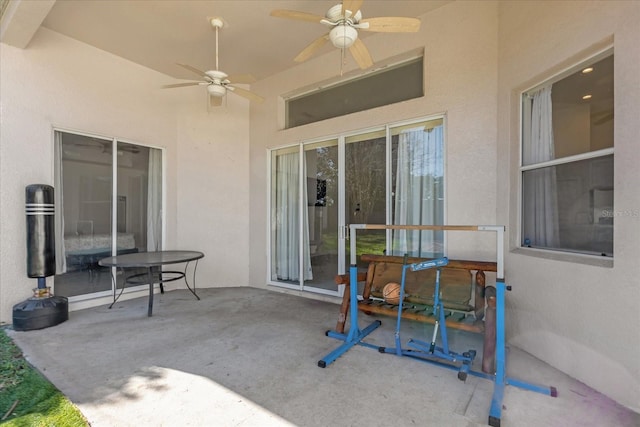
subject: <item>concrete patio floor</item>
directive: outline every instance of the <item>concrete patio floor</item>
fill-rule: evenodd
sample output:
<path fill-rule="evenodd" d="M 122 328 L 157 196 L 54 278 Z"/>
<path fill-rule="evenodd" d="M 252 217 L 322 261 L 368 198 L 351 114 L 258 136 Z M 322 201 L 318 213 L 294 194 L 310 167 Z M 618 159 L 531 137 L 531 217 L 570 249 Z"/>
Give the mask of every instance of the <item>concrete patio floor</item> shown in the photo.
<path fill-rule="evenodd" d="M 8 331 L 30 362 L 78 406 L 93 426 L 415 426 L 486 426 L 494 383 L 471 375 L 465 382 L 459 381 L 455 371 L 357 346 L 323 370 L 316 363 L 341 342 L 325 336 L 325 331 L 335 327 L 338 305 L 265 290 L 245 287 L 233 288 L 199 289 L 200 302 L 187 291 L 179 290 L 156 296 L 153 318 L 146 317 L 147 298 L 118 302 L 112 310 L 104 306 L 70 313 L 70 319 L 56 327 L 26 332 Z M 508 349 L 508 375 L 529 382 L 558 388 L 558 398 L 506 386 L 501 422 L 502 427 L 555 426 L 639 427 L 639 415 L 513 346 Z M 479 336 L 450 330 L 450 347 L 461 352 L 473 347 L 481 354 L 482 342 Z M 393 346 L 395 320 L 382 317 L 383 325 L 366 339 L 375 345 Z M 430 339 L 431 326 L 407 323 L 402 338 Z M 361 328 L 373 318 L 361 315 Z M 480 355 L 473 367 L 479 370 Z"/>

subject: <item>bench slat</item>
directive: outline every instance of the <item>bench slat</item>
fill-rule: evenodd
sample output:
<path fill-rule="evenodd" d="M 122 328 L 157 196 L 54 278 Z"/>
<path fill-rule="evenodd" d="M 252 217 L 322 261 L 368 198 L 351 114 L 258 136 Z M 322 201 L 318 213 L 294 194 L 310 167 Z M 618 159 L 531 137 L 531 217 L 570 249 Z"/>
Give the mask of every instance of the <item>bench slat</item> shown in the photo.
<path fill-rule="evenodd" d="M 367 314 L 377 314 L 392 317 L 397 317 L 397 307 L 393 307 L 388 305 L 369 304 L 366 302 L 359 302 L 358 305 L 359 310 Z M 473 323 L 469 323 L 461 322 L 450 317 L 448 317 L 445 322 L 448 327 L 474 333 L 484 333 L 484 324 L 480 321 L 476 321 Z M 409 311 L 403 311 L 402 318 L 426 323 L 435 324 L 436 318 L 429 313 L 429 316 L 425 313 L 416 313 Z"/>

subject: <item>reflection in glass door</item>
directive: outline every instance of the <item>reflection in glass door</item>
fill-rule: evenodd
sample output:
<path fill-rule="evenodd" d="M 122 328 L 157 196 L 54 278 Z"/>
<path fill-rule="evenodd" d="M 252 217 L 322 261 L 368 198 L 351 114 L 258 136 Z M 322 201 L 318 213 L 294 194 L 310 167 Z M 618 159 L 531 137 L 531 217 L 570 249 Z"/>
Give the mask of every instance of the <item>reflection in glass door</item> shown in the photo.
<path fill-rule="evenodd" d="M 55 193 L 56 199 L 56 251 L 57 273 L 54 286 L 56 295 L 71 297 L 86 295 L 109 295 L 114 291 L 110 270 L 99 266 L 98 261 L 102 258 L 114 255 L 161 249 L 162 165 L 162 155 L 161 150 L 101 138 L 55 131 L 56 165 Z M 118 276 L 118 286 L 121 287 L 123 278 Z"/>

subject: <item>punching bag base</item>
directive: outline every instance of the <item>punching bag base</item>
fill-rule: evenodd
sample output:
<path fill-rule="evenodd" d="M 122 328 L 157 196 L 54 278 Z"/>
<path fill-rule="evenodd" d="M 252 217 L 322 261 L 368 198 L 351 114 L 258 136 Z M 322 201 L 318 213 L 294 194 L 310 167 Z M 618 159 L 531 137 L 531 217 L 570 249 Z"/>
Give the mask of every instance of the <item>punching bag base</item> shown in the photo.
<path fill-rule="evenodd" d="M 54 296 L 43 298 L 31 298 L 13 306 L 13 329 L 17 331 L 25 331 L 41 329 L 57 325 L 68 320 L 68 300 L 66 297 Z"/>

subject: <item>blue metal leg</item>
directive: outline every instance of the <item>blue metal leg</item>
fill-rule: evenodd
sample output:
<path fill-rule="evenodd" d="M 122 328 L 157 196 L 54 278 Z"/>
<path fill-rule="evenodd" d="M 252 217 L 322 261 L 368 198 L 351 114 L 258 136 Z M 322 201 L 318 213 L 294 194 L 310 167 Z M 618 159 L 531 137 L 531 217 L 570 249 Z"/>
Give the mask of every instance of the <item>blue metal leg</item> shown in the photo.
<path fill-rule="evenodd" d="M 496 369 L 494 389 L 489 415 L 488 424 L 493 427 L 499 427 L 505 386 L 510 385 L 521 388 L 525 390 L 536 392 L 554 397 L 557 397 L 557 391 L 555 387 L 541 386 L 515 379 L 506 377 L 506 353 L 505 330 L 505 294 L 508 289 L 503 280 L 498 279 L 496 283 Z"/>
<path fill-rule="evenodd" d="M 358 321 L 357 292 L 357 265 L 350 265 L 350 327 L 347 335 L 334 332 L 329 330 L 326 334 L 327 336 L 345 341 L 343 344 L 318 361 L 318 366 L 324 368 L 333 362 L 356 344 L 371 348 L 378 349 L 378 346 L 362 342 L 364 338 L 380 326 L 381 322 L 377 320 L 373 322 L 363 330 L 359 329 Z"/>
<path fill-rule="evenodd" d="M 400 356 L 402 355 L 401 334 L 402 306 L 404 300 L 405 294 L 406 272 L 408 267 L 406 264 L 406 254 L 405 257 L 405 263 L 402 268 L 401 281 L 399 301 L 395 334 L 396 355 Z"/>

